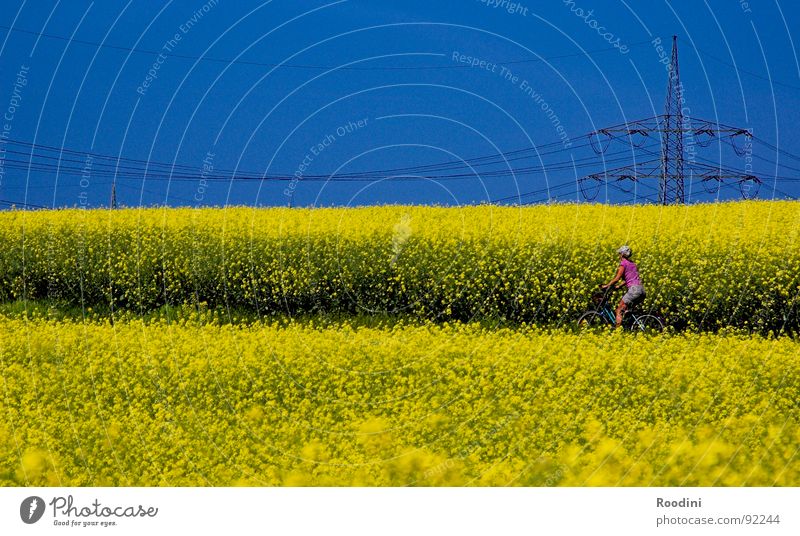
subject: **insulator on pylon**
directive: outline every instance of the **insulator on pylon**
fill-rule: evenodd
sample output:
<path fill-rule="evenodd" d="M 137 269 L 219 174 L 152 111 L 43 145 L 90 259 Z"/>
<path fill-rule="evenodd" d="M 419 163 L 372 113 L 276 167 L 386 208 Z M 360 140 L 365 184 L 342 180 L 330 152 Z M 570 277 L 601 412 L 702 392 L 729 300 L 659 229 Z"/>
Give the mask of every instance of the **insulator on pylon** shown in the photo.
<path fill-rule="evenodd" d="M 588 201 L 593 201 L 597 198 L 602 183 L 598 177 L 592 176 L 591 176 L 580 179 L 579 186 L 584 199 Z"/>
<path fill-rule="evenodd" d="M 743 198 L 748 200 L 757 198 L 758 194 L 760 190 L 761 182 L 757 177 L 753 176 L 748 176 L 743 179 L 739 181 L 739 185 L 741 194 Z"/>
<path fill-rule="evenodd" d="M 609 133 L 601 130 L 601 131 L 592 132 L 589 136 L 590 145 L 596 154 L 603 154 L 608 148 L 610 144 L 612 137 Z M 604 147 L 601 141 L 594 139 L 600 135 L 598 134 L 602 134 L 606 136 L 606 142 Z"/>
<path fill-rule="evenodd" d="M 715 195 L 720 191 L 720 178 L 717 176 L 706 176 L 701 181 L 705 191 L 710 194 Z"/>
<path fill-rule="evenodd" d="M 645 130 L 639 129 L 629 131 L 629 136 L 632 145 L 636 148 L 640 148 L 644 146 L 647 141 L 649 141 L 649 133 Z M 635 143 L 633 136 L 634 134 L 638 135 L 641 141 Z"/>
<path fill-rule="evenodd" d="M 746 138 L 750 139 L 750 134 L 747 130 L 743 130 L 732 134 L 728 135 L 729 142 L 733 149 L 736 154 L 741 157 L 745 156 L 749 148 L 740 148 L 735 141 L 737 137 L 744 134 Z"/>
<path fill-rule="evenodd" d="M 716 138 L 714 131 L 710 129 L 701 129 L 694 132 L 695 141 L 699 146 L 704 148 L 709 146 Z M 703 136 L 708 136 L 705 139 L 705 143 Z"/>
<path fill-rule="evenodd" d="M 618 178 L 615 182 L 618 189 L 625 193 L 631 194 L 635 187 L 636 177 L 632 175 L 623 175 Z"/>

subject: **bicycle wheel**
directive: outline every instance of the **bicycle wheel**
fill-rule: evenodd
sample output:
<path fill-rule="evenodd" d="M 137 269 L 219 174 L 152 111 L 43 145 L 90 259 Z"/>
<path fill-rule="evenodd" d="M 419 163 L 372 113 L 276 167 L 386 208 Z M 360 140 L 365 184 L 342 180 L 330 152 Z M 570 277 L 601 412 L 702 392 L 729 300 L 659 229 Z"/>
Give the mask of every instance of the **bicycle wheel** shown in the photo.
<path fill-rule="evenodd" d="M 608 328 L 609 324 L 608 320 L 600 313 L 595 311 L 589 311 L 580 316 L 577 322 L 577 326 L 580 331 L 599 331 Z"/>
<path fill-rule="evenodd" d="M 638 315 L 634 317 L 630 329 L 633 331 L 641 332 L 649 334 L 658 333 L 662 332 L 664 328 L 663 322 L 657 316 L 648 314 L 646 315 Z"/>

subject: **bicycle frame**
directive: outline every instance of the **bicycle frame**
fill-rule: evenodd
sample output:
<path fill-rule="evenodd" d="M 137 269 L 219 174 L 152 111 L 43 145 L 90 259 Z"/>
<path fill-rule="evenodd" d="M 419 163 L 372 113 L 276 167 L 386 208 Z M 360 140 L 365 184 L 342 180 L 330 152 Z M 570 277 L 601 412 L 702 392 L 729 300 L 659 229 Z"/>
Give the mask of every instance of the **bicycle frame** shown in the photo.
<path fill-rule="evenodd" d="M 616 318 L 615 311 L 611 309 L 611 308 L 606 302 L 598 312 L 604 316 L 604 318 L 608 319 L 611 324 L 616 324 Z"/>
<path fill-rule="evenodd" d="M 615 310 L 611 305 L 609 300 L 611 293 L 606 291 L 603 295 L 602 301 L 596 304 L 594 311 L 598 313 L 612 325 L 616 325 L 616 315 Z M 623 318 L 633 322 L 637 321 L 636 313 L 629 309 L 624 311 Z"/>

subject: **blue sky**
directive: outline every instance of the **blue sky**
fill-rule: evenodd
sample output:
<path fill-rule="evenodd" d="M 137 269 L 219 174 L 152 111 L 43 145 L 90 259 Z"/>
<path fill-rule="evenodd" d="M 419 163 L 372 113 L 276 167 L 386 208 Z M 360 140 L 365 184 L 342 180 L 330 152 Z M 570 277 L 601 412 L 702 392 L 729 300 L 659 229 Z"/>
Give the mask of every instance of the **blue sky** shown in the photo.
<path fill-rule="evenodd" d="M 356 205 L 382 203 L 467 204 L 499 200 L 534 191 L 521 201 L 580 200 L 576 177 L 658 157 L 658 140 L 643 140 L 644 148 L 633 151 L 617 139 L 599 156 L 580 137 L 596 129 L 663 113 L 667 75 L 654 40 L 679 36 L 681 74 L 690 115 L 752 130 L 758 140 L 743 157 L 721 142 L 697 149 L 704 162 L 744 171 L 747 163 L 764 182 L 758 196 L 769 199 L 800 195 L 800 161 L 769 146 L 800 156 L 800 66 L 794 41 L 800 24 L 800 6 L 789 1 L 595 1 L 500 2 L 495 0 L 427 1 L 283 1 L 61 2 L 6 0 L 0 18 L 0 103 L 5 112 L 0 199 L 45 206 L 106 206 L 115 174 L 120 205 Z M 372 174 L 369 181 L 325 181 L 312 178 L 422 166 L 526 149 L 516 159 L 471 168 L 460 163 L 440 171 L 413 170 L 414 180 L 385 180 L 398 172 Z M 598 191 L 597 201 L 652 202 L 657 182 L 649 179 L 627 193 L 605 186 Z M 690 202 L 737 198 L 737 184 L 705 195 L 696 179 L 690 187 Z M 27 144 L 36 144 L 36 159 L 25 155 Z M 234 171 L 249 180 L 222 181 Z"/>

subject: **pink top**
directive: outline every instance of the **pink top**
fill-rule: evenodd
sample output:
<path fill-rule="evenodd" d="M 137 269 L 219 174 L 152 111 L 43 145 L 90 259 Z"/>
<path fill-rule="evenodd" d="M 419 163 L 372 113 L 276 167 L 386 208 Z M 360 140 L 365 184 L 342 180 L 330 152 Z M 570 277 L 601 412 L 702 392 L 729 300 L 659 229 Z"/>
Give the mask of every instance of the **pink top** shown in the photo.
<path fill-rule="evenodd" d="M 633 262 L 628 259 L 622 257 L 620 264 L 624 269 L 623 274 L 625 281 L 627 287 L 637 286 L 641 286 L 642 284 L 639 277 L 637 265 Z"/>

